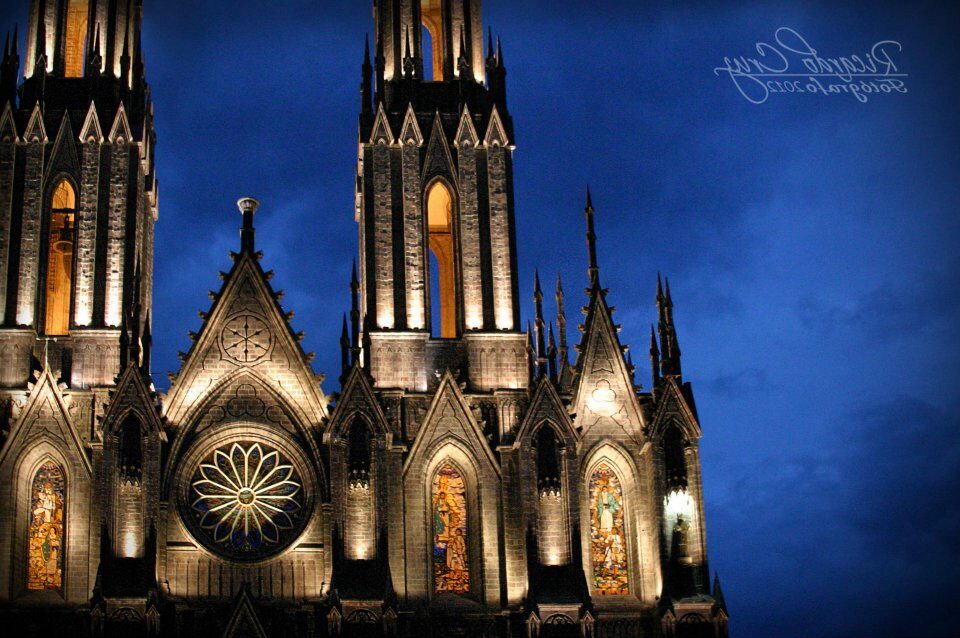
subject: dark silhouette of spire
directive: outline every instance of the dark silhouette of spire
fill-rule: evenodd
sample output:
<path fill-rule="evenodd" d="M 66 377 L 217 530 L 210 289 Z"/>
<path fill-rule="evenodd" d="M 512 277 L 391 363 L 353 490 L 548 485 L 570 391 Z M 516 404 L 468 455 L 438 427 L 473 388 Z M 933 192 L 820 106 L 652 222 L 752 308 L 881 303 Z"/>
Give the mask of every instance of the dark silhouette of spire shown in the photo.
<path fill-rule="evenodd" d="M 718 573 L 715 572 L 715 575 L 713 585 L 713 597 L 717 605 L 727 614 L 727 608 L 722 590 Z"/>
<path fill-rule="evenodd" d="M 255 253 L 255 230 L 253 222 L 254 215 L 257 211 L 259 207 L 259 201 L 251 197 L 238 199 L 237 205 L 242 214 L 243 218 L 241 233 L 241 252 L 246 253 Z"/>
<path fill-rule="evenodd" d="M 415 75 L 415 64 L 411 49 L 410 30 L 408 27 L 405 31 L 405 36 L 403 60 L 403 76 L 409 79 L 413 79 Z"/>
<path fill-rule="evenodd" d="M 526 332 L 528 363 L 528 373 L 531 381 L 536 378 L 536 354 L 533 339 L 533 334 L 530 322 L 528 321 Z"/>
<path fill-rule="evenodd" d="M 151 315 L 149 309 L 146 314 L 141 341 L 141 370 L 144 375 L 150 376 L 151 372 L 151 354 L 153 342 L 152 337 Z"/>
<path fill-rule="evenodd" d="M 559 337 L 559 348 L 558 350 L 561 368 L 568 365 L 568 346 L 567 339 L 566 318 L 564 306 L 564 292 L 560 275 L 558 272 L 555 297 L 557 306 L 557 321 Z"/>
<path fill-rule="evenodd" d="M 468 53 L 465 36 L 465 32 L 463 26 L 460 27 L 460 49 L 457 63 L 459 76 L 462 81 L 466 81 L 472 78 L 472 74 L 470 71 L 471 62 L 468 56 Z"/>
<path fill-rule="evenodd" d="M 547 375 L 547 361 L 545 341 L 545 324 L 543 314 L 543 295 L 540 283 L 538 271 L 535 271 L 535 286 L 533 298 L 535 303 L 535 319 L 534 328 L 536 332 L 536 347 L 537 375 L 542 376 Z"/>
<path fill-rule="evenodd" d="M 586 200 L 585 213 L 587 229 L 586 236 L 588 248 L 588 256 L 589 264 L 588 271 L 591 287 L 596 287 L 599 283 L 599 270 L 597 256 L 596 237 L 594 219 L 594 212 L 591 193 L 589 185 L 586 190 Z"/>
<path fill-rule="evenodd" d="M 547 356 L 549 367 L 550 378 L 556 381 L 558 372 L 557 351 L 558 353 L 553 327 L 553 322 L 551 321 L 548 325 L 548 339 Z"/>
<path fill-rule="evenodd" d="M 660 371 L 662 376 L 677 376 L 681 375 L 680 351 L 673 316 L 673 304 L 668 280 L 666 280 L 665 292 L 659 273 L 658 275 L 657 292 L 658 324 L 661 352 Z"/>
<path fill-rule="evenodd" d="M 128 322 L 127 311 L 121 312 L 121 320 L 119 340 L 119 346 L 120 368 L 121 370 L 125 369 L 130 361 L 130 336 L 128 328 Z"/>
<path fill-rule="evenodd" d="M 350 361 L 351 365 L 355 365 L 360 359 L 361 352 L 360 337 L 360 322 L 359 293 L 360 287 L 357 275 L 357 270 L 356 261 L 354 260 L 352 268 L 352 272 L 350 285 L 351 297 L 351 310 L 350 314 L 351 328 L 351 357 Z"/>
<path fill-rule="evenodd" d="M 660 384 L 660 354 L 654 327 L 651 323 L 650 334 L 650 348 L 649 353 L 652 372 L 652 386 L 654 389 Z"/>
<path fill-rule="evenodd" d="M 350 339 L 347 324 L 347 318 L 346 313 L 343 313 L 342 328 L 340 340 L 341 354 L 341 384 L 350 367 Z"/>
<path fill-rule="evenodd" d="M 17 85 L 19 78 L 19 68 L 18 37 L 17 28 L 15 25 L 13 36 L 13 41 L 11 47 L 9 31 L 7 34 L 2 64 L 0 64 L 0 112 L 8 102 L 14 104 L 16 101 Z"/>
<path fill-rule="evenodd" d="M 382 27 L 378 27 L 378 31 L 376 41 L 375 66 L 376 70 L 376 99 L 382 100 L 384 95 L 385 75 L 385 66 L 386 62 L 383 44 L 383 38 Z"/>
<path fill-rule="evenodd" d="M 100 26 L 99 22 L 96 26 L 94 37 L 90 45 L 87 57 L 87 77 L 100 78 L 103 60 L 101 53 L 101 47 L 100 42 L 101 38 Z"/>
<path fill-rule="evenodd" d="M 362 69 L 361 96 L 361 110 L 363 114 L 368 116 L 372 114 L 372 77 L 373 69 L 370 58 L 369 35 L 365 35 L 364 58 Z"/>

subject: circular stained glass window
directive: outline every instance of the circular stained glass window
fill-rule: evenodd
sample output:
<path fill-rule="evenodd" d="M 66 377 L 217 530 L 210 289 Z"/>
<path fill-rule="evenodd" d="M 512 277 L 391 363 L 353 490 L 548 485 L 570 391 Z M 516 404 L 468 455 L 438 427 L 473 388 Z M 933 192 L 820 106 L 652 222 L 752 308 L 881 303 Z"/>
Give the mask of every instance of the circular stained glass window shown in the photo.
<path fill-rule="evenodd" d="M 254 560 L 266 557 L 282 549 L 296 537 L 302 527 L 304 500 L 303 484 L 295 465 L 281 452 L 264 444 L 239 442 L 221 447 L 209 454 L 200 462 L 191 479 L 188 501 L 194 529 L 210 549 L 226 557 Z"/>

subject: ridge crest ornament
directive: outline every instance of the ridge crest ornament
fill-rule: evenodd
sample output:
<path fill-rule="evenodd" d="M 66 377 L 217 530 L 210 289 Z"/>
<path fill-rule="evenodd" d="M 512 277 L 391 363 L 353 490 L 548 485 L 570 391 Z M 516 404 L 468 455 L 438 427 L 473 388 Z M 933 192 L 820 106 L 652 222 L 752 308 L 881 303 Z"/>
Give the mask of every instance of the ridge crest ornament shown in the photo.
<path fill-rule="evenodd" d="M 272 343 L 272 335 L 265 320 L 255 314 L 243 313 L 230 318 L 220 333 L 221 348 L 228 357 L 241 364 L 250 364 L 259 362 L 269 353 Z"/>
<path fill-rule="evenodd" d="M 268 557 L 284 548 L 299 533 L 304 493 L 302 480 L 293 463 L 280 451 L 262 443 L 238 442 L 218 447 L 206 455 L 193 473 L 187 499 L 195 534 L 211 551 L 228 558 L 255 560 Z"/>

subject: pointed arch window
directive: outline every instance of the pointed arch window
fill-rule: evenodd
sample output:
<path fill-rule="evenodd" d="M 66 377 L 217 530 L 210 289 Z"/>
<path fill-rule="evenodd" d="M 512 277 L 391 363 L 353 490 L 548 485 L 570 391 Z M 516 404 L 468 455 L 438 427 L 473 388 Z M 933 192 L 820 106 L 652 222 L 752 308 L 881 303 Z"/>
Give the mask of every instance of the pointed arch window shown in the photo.
<path fill-rule="evenodd" d="M 590 547 L 594 590 L 597 595 L 629 595 L 629 578 L 625 523 L 626 522 L 622 482 L 610 465 L 602 461 L 592 473 L 589 480 L 591 545 Z"/>
<path fill-rule="evenodd" d="M 136 485 L 140 483 L 142 476 L 142 428 L 139 420 L 135 415 L 130 415 L 124 421 L 120 431 L 119 462 L 119 467 L 121 478 L 124 482 Z"/>
<path fill-rule="evenodd" d="M 33 478 L 31 485 L 31 501 L 28 540 L 27 590 L 61 590 L 63 583 L 63 557 L 65 541 L 64 530 L 66 490 L 64 473 L 61 467 L 52 461 L 48 461 L 40 466 Z"/>
<path fill-rule="evenodd" d="M 432 74 L 429 79 L 440 81 L 444 80 L 443 59 L 443 38 L 440 0 L 422 0 L 420 6 L 422 29 L 422 47 L 425 67 L 431 70 Z"/>
<path fill-rule="evenodd" d="M 462 594 L 468 593 L 470 588 L 470 578 L 468 548 L 468 526 L 465 482 L 460 472 L 450 464 L 444 464 L 434 476 L 432 494 L 434 590 L 437 594 L 447 593 Z"/>
<path fill-rule="evenodd" d="M 428 190 L 426 200 L 428 235 L 428 243 L 431 254 L 431 304 L 433 332 L 436 336 L 439 323 L 439 337 L 444 338 L 457 338 L 456 315 L 456 294 L 453 228 L 453 197 L 448 187 L 441 182 L 435 182 Z"/>
<path fill-rule="evenodd" d="M 369 429 L 363 421 L 356 419 L 348 431 L 348 463 L 349 481 L 351 486 L 364 487 L 369 486 L 369 476 L 371 464 L 371 434 Z"/>
<path fill-rule="evenodd" d="M 47 270 L 46 274 L 45 319 L 44 328 L 47 335 L 67 335 L 70 327 L 70 309 L 73 274 L 73 260 L 75 245 L 74 229 L 77 210 L 77 199 L 76 192 L 68 180 L 62 179 L 57 185 L 52 195 L 49 222 Z"/>
<path fill-rule="evenodd" d="M 663 440 L 663 447 L 665 476 L 668 490 L 674 489 L 683 490 L 687 488 L 686 450 L 689 445 L 679 428 L 675 424 L 667 427 Z"/>
<path fill-rule="evenodd" d="M 538 489 L 541 495 L 552 495 L 559 496 L 561 487 L 560 454 L 561 445 L 553 428 L 545 424 L 537 431 L 535 443 L 536 447 Z"/>
<path fill-rule="evenodd" d="M 65 77 L 74 78 L 83 76 L 84 55 L 86 50 L 86 41 L 88 26 L 89 4 L 88 0 L 68 0 L 66 10 L 66 23 L 64 49 Z"/>

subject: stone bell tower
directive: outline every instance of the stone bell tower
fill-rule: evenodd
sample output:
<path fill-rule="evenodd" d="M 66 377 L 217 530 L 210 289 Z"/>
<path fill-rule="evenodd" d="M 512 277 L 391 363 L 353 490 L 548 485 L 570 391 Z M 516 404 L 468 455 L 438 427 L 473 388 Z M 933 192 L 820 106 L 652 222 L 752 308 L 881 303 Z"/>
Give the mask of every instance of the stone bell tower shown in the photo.
<path fill-rule="evenodd" d="M 119 371 L 119 336 L 125 310 L 140 304 L 146 324 L 152 295 L 153 229 L 157 211 L 157 192 L 153 161 L 154 137 L 151 105 L 140 41 L 142 0 L 32 0 L 29 11 L 22 85 L 17 33 L 5 48 L 0 93 L 0 387 L 22 388 L 45 357 L 58 378 L 76 390 L 111 385 Z M 129 326 L 139 336 L 142 326 Z"/>
<path fill-rule="evenodd" d="M 360 229 L 360 270 L 354 314 L 354 359 L 361 354 L 378 387 L 420 392 L 436 385 L 438 373 L 450 368 L 474 392 L 527 387 L 526 340 L 519 327 L 512 173 L 513 127 L 506 105 L 504 56 L 488 35 L 485 56 L 479 0 L 423 1 L 377 2 L 374 9 L 376 33 L 373 62 L 368 48 L 362 74 L 356 214 Z"/>

